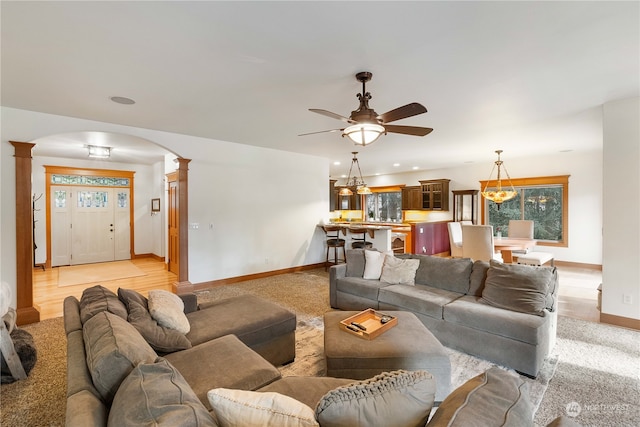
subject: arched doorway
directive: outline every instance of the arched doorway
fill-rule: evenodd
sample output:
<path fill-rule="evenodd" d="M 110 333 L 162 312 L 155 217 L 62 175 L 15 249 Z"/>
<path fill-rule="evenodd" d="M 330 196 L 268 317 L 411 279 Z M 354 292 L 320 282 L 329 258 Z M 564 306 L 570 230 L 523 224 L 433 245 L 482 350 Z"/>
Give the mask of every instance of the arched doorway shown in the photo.
<path fill-rule="evenodd" d="M 36 146 L 45 147 L 47 142 L 44 137 L 29 143 L 25 142 L 10 141 L 15 151 L 16 173 L 16 248 L 17 255 L 16 268 L 16 289 L 18 324 L 32 323 L 39 321 L 39 313 L 33 306 L 33 276 L 34 254 L 33 247 L 34 237 L 33 214 L 33 187 L 32 183 L 33 151 Z M 178 207 L 181 221 L 179 225 L 183 232 L 179 240 L 180 248 L 180 265 L 184 266 L 178 272 L 178 280 L 174 285 L 174 291 L 184 291 L 189 289 L 191 284 L 188 279 L 188 235 L 187 231 L 188 209 L 188 164 L 190 160 L 178 157 L 175 161 L 178 179 L 180 203 Z M 78 146 L 82 147 L 82 151 L 86 154 L 86 145 L 91 139 L 82 144 L 69 144 L 70 138 L 81 138 L 96 137 L 98 133 L 102 136 L 108 133 L 98 132 L 82 132 L 74 134 L 69 134 L 62 136 L 64 149 L 68 149 L 71 154 Z M 60 143 L 61 136 L 55 136 L 46 150 L 39 150 L 40 155 L 45 155 L 70 159 L 75 158 L 70 154 L 66 156 L 54 153 L 63 151 L 55 149 L 56 142 Z M 150 141 L 143 140 L 147 143 L 160 147 Z"/>

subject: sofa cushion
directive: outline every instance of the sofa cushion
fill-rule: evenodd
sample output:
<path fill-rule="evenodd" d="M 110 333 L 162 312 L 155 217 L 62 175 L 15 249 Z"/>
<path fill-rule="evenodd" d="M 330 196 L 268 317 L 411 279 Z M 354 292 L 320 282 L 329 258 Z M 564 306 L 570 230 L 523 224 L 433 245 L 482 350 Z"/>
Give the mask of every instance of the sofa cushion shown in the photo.
<path fill-rule="evenodd" d="M 225 336 L 206 342 L 186 350 L 169 354 L 164 356 L 185 378 L 198 398 L 209 409 L 209 402 L 207 398 L 207 392 L 214 388 L 227 388 L 247 390 L 255 390 L 267 385 L 281 377 L 279 370 L 233 335 L 225 335 Z"/>
<path fill-rule="evenodd" d="M 97 285 L 92 287 L 85 289 L 82 294 L 80 301 L 80 318 L 83 325 L 84 323 L 96 314 L 103 311 L 107 311 L 116 315 L 125 320 L 127 319 L 127 311 L 125 305 L 121 302 L 116 294 L 110 290 L 100 285 Z"/>
<path fill-rule="evenodd" d="M 487 303 L 481 297 L 464 296 L 444 306 L 444 320 L 449 323 L 459 325 L 511 339 L 534 345 L 538 345 L 544 343 L 548 336 L 549 330 L 550 314 L 543 316 L 537 316 L 505 309 L 500 309 Z"/>
<path fill-rule="evenodd" d="M 543 312 L 547 305 L 547 296 L 554 274 L 555 268 L 537 267 L 522 265 L 509 265 L 494 261 L 491 261 L 482 295 L 483 300 L 494 306 L 514 311 L 543 316 Z"/>
<path fill-rule="evenodd" d="M 112 408 L 109 414 L 108 426 L 159 426 L 173 427 L 174 426 L 213 427 L 218 425 L 210 414 L 193 392 L 188 384 L 179 372 L 166 359 L 158 358 L 155 363 L 140 363 L 123 381 L 114 398 Z"/>
<path fill-rule="evenodd" d="M 377 280 L 370 280 L 354 277 L 346 277 L 336 279 L 336 291 L 348 294 L 356 295 L 359 297 L 369 299 L 374 301 L 378 301 L 379 290 L 389 285 L 388 283 Z"/>
<path fill-rule="evenodd" d="M 159 325 L 176 330 L 186 335 L 190 330 L 190 324 L 184 312 L 184 304 L 182 299 L 174 293 L 163 290 L 150 290 L 149 295 L 148 304 L 149 312 L 153 318 L 157 321 Z"/>
<path fill-rule="evenodd" d="M 322 397 L 328 392 L 338 387 L 351 384 L 355 380 L 351 379 L 328 377 L 292 376 L 288 376 L 275 381 L 268 385 L 257 390 L 263 392 L 275 392 L 289 396 L 313 408 L 315 408 Z"/>
<path fill-rule="evenodd" d="M 133 325 L 152 348 L 157 351 L 163 353 L 170 353 L 176 351 L 187 349 L 192 347 L 191 343 L 184 334 L 174 329 L 167 328 L 158 324 L 158 323 L 144 307 L 136 301 L 130 300 L 128 305 L 129 311 L 128 322 Z"/>
<path fill-rule="evenodd" d="M 524 426 L 532 424 L 534 410 L 529 398 L 528 384 L 518 376 L 495 367 L 471 379 L 451 393 L 440 405 L 427 426 L 432 427 L 446 426 L 450 427 L 483 426 Z"/>
<path fill-rule="evenodd" d="M 480 297 L 482 294 L 487 276 L 488 269 L 490 268 L 489 262 L 480 260 L 476 260 L 473 264 L 473 266 L 470 278 L 470 283 L 469 290 L 467 294 Z"/>
<path fill-rule="evenodd" d="M 242 295 L 200 304 L 201 309 L 186 315 L 191 325 L 191 330 L 186 336 L 194 346 L 228 334 L 234 334 L 243 342 L 250 347 L 289 333 L 296 330 L 296 315 L 290 311 L 277 304 L 253 295 Z"/>
<path fill-rule="evenodd" d="M 435 399 L 435 380 L 429 372 L 423 371 L 400 371 L 386 372 L 367 380 L 358 382 L 332 390 L 321 399 L 316 409 L 316 416 L 321 426 L 326 427 L 341 426 L 365 426 L 384 425 L 401 427 L 405 426 L 410 427 L 425 426 Z"/>
<path fill-rule="evenodd" d="M 346 270 L 345 277 L 363 277 L 365 266 L 365 257 L 363 249 L 351 249 L 346 251 Z"/>
<path fill-rule="evenodd" d="M 219 388 L 210 390 L 207 394 L 210 404 L 218 422 L 221 427 L 233 427 L 237 426 L 250 427 L 276 426 L 289 427 L 315 427 L 319 425 L 315 418 L 314 410 L 308 406 L 288 396 L 273 392 L 258 392 Z"/>
<path fill-rule="evenodd" d="M 405 285 L 391 285 L 380 289 L 378 299 L 380 303 L 386 303 L 404 310 L 429 316 L 439 320 L 443 319 L 443 307 L 456 299 L 461 297 L 461 294 L 436 288 L 420 285 L 409 286 Z"/>
<path fill-rule="evenodd" d="M 157 355 L 135 328 L 125 320 L 107 311 L 104 311 L 96 314 L 83 325 L 83 336 L 86 355 L 87 366 L 91 374 L 94 386 L 100 394 L 105 403 L 110 403 L 121 383 L 138 363 L 149 363 L 155 361 Z"/>
<path fill-rule="evenodd" d="M 469 282 L 472 269 L 473 263 L 469 258 L 446 258 L 434 256 L 417 254 L 411 257 L 419 260 L 420 264 L 416 273 L 415 283 L 429 286 L 464 294 L 468 293 L 469 287 Z"/>
<path fill-rule="evenodd" d="M 415 259 L 403 259 L 397 258 L 392 255 L 385 255 L 380 281 L 392 284 L 414 285 L 415 283 L 416 272 L 420 264 L 420 261 Z"/>

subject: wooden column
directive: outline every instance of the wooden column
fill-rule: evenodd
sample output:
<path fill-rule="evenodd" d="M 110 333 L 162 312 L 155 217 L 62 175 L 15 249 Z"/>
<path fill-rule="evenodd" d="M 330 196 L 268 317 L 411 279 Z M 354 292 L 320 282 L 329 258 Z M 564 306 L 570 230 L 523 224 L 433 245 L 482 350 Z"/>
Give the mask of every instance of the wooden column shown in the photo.
<path fill-rule="evenodd" d="M 31 150 L 36 144 L 10 141 L 14 145 L 16 193 L 16 289 L 17 305 L 16 309 L 17 317 L 16 323 L 19 325 L 37 322 L 40 320 L 40 313 L 33 305 L 33 288 L 32 284 L 33 274 L 33 218 L 32 195 L 32 159 Z"/>
<path fill-rule="evenodd" d="M 178 203 L 179 239 L 179 264 L 178 281 L 173 284 L 173 291 L 178 294 L 193 291 L 193 286 L 190 282 L 188 272 L 189 266 L 188 249 L 188 165 L 191 159 L 178 158 L 174 160 L 177 166 Z"/>

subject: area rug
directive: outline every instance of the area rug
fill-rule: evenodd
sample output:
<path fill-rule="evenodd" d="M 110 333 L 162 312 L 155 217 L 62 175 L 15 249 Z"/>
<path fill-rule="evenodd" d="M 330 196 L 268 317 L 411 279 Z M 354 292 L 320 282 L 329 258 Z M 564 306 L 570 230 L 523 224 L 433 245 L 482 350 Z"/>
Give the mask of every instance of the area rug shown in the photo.
<path fill-rule="evenodd" d="M 112 262 L 58 267 L 58 286 L 60 287 L 84 284 L 90 284 L 110 281 L 147 275 L 141 269 L 136 266 L 130 261 L 116 261 Z"/>
<path fill-rule="evenodd" d="M 308 320 L 302 320 L 298 322 L 296 332 L 296 358 L 293 363 L 279 368 L 283 376 L 326 376 L 326 366 L 324 357 L 323 336 L 323 318 L 319 317 Z M 497 365 L 488 361 L 445 347 L 450 358 L 452 375 L 451 382 L 452 390 L 460 386 L 473 377 L 482 373 L 492 367 L 497 366 L 508 371 L 515 373 L 514 371 Z M 558 358 L 556 354 L 546 360 L 539 374 L 536 379 L 522 377 L 529 385 L 530 400 L 535 410 L 538 408 L 549 382 L 553 376 L 558 362 Z"/>

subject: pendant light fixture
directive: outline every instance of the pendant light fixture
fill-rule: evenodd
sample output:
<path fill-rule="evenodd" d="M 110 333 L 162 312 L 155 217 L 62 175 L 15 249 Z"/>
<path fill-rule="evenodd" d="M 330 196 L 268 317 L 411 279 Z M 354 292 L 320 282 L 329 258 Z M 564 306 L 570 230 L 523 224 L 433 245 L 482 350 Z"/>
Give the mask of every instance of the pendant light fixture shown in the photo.
<path fill-rule="evenodd" d="M 353 156 L 352 162 L 350 168 L 349 173 L 346 184 L 339 192 L 339 196 L 350 196 L 354 194 L 352 189 L 356 189 L 357 194 L 362 195 L 372 194 L 371 190 L 367 187 L 362 177 L 362 175 L 357 157 L 358 152 L 352 152 Z M 351 176 L 353 169 L 354 163 L 357 167 L 358 175 Z"/>
<path fill-rule="evenodd" d="M 500 209 L 501 203 L 512 199 L 518 195 L 512 183 L 506 167 L 500 157 L 502 150 L 497 150 L 495 151 L 498 155 L 498 160 L 495 161 L 488 180 L 485 185 L 485 187 L 481 193 L 483 197 L 497 204 L 498 211 Z M 501 167 L 503 167 L 512 190 L 503 190 L 501 180 Z M 496 189 L 494 190 L 487 190 L 488 186 L 491 181 L 491 177 L 496 166 L 498 170 L 497 172 Z"/>

